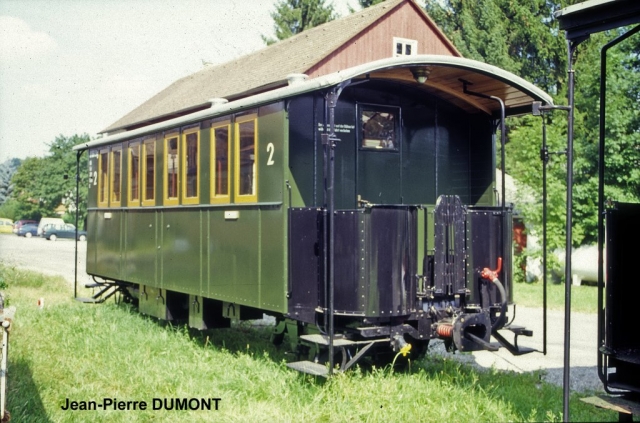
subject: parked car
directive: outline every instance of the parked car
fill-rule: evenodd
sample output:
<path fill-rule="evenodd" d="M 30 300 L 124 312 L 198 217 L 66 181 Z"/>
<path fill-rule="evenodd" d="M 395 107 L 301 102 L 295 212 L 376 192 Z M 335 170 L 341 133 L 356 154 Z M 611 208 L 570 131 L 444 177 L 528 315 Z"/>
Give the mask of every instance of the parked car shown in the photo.
<path fill-rule="evenodd" d="M 64 220 L 61 218 L 42 217 L 38 225 L 38 236 L 43 236 L 43 229 L 45 226 L 50 224 L 63 225 L 65 224 Z"/>
<path fill-rule="evenodd" d="M 70 223 L 66 223 L 61 225 L 57 224 L 51 224 L 45 225 L 42 229 L 42 236 L 47 239 L 53 241 L 59 238 L 69 238 L 73 239 L 76 234 L 76 227 Z M 78 241 L 87 241 L 87 231 L 78 231 Z"/>
<path fill-rule="evenodd" d="M 38 222 L 34 220 L 25 219 L 21 219 L 16 221 L 15 220 L 13 227 L 13 232 L 17 234 L 20 227 L 26 224 L 38 224 Z"/>
<path fill-rule="evenodd" d="M 37 231 L 38 227 L 37 223 L 30 223 L 28 224 L 24 224 L 20 226 L 17 230 L 17 235 L 19 236 L 23 236 L 27 238 L 30 238 L 37 235 Z"/>
<path fill-rule="evenodd" d="M 12 233 L 13 225 L 13 221 L 9 219 L 5 218 L 0 218 L 0 233 Z"/>
<path fill-rule="evenodd" d="M 55 241 L 58 238 L 69 238 L 74 239 L 76 232 L 76 227 L 72 224 L 46 224 L 42 229 L 42 236 L 49 240 Z M 77 239 L 80 241 L 86 241 L 87 234 L 86 231 L 79 230 L 77 234 Z"/>

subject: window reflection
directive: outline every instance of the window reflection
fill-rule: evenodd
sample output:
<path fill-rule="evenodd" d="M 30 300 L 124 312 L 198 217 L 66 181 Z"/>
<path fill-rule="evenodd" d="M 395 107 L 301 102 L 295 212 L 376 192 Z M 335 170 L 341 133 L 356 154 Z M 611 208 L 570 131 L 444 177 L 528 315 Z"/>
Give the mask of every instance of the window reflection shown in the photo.
<path fill-rule="evenodd" d="M 229 130 L 228 126 L 214 128 L 215 150 L 214 155 L 215 167 L 214 196 L 229 196 L 229 180 L 228 176 L 229 170 Z"/>
<path fill-rule="evenodd" d="M 394 112 L 387 111 L 367 110 L 362 111 L 361 119 L 362 125 L 362 138 L 361 147 L 365 148 L 389 150 L 393 150 L 397 149 L 397 141 L 395 128 L 396 126 L 395 122 L 396 120 Z"/>
<path fill-rule="evenodd" d="M 240 149 L 239 156 L 239 164 L 240 168 L 238 193 L 241 195 L 255 195 L 255 128 L 254 121 L 240 123 L 238 126 L 239 130 L 239 145 Z"/>
<path fill-rule="evenodd" d="M 178 176 L 179 168 L 178 145 L 178 137 L 167 139 L 166 144 L 166 199 L 178 199 Z"/>
<path fill-rule="evenodd" d="M 144 165 L 143 176 L 144 180 L 143 200 L 143 205 L 154 205 L 155 197 L 155 145 L 154 141 L 148 141 L 144 143 Z"/>
<path fill-rule="evenodd" d="M 98 183 L 99 197 L 98 201 L 100 206 L 106 206 L 108 203 L 109 181 L 108 174 L 109 176 L 109 159 L 108 161 L 109 154 L 107 150 L 100 152 L 99 161 L 99 179 Z"/>
<path fill-rule="evenodd" d="M 139 205 L 140 195 L 140 183 L 139 185 L 140 177 L 140 147 L 139 143 L 134 145 L 130 146 L 130 162 L 129 160 L 130 172 L 129 182 L 130 188 L 129 201 L 136 204 L 133 205 Z"/>
<path fill-rule="evenodd" d="M 188 133 L 185 138 L 185 197 L 188 198 L 198 197 L 198 133 Z"/>
<path fill-rule="evenodd" d="M 121 150 L 117 149 L 112 152 L 113 156 L 113 165 L 112 184 L 112 188 L 111 203 L 119 203 L 121 200 Z"/>

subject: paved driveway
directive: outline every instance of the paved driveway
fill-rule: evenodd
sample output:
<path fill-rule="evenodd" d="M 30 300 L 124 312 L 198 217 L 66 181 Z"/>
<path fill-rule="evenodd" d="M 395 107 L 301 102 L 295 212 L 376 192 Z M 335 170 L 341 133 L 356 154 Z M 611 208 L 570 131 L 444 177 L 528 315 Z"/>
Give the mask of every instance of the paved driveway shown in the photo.
<path fill-rule="evenodd" d="M 547 317 L 548 321 L 547 336 L 547 354 L 543 356 L 543 320 L 542 309 L 534 308 L 517 307 L 516 317 L 514 325 L 523 326 L 533 330 L 533 337 L 519 336 L 517 345 L 533 348 L 539 351 L 519 356 L 513 356 L 503 347 L 498 352 L 482 351 L 455 355 L 458 360 L 484 368 L 492 368 L 520 372 L 536 371 L 540 369 L 544 370 L 543 380 L 562 386 L 563 380 L 564 348 L 564 311 L 554 310 L 548 310 Z M 571 389 L 575 391 L 595 390 L 603 392 L 602 385 L 597 375 L 597 314 L 572 313 L 571 321 L 570 376 Z M 508 331 L 500 331 L 508 340 L 513 341 L 513 335 Z M 439 345 L 434 345 L 435 353 L 442 354 L 444 349 Z"/>
<path fill-rule="evenodd" d="M 56 275 L 63 276 L 72 285 L 74 280 L 75 256 L 75 241 L 70 239 L 59 239 L 55 241 L 51 241 L 38 237 L 27 238 L 17 236 L 13 234 L 0 234 L 0 261 L 5 264 L 50 275 Z M 82 283 L 89 282 L 86 273 L 86 242 L 78 242 L 78 280 Z"/>

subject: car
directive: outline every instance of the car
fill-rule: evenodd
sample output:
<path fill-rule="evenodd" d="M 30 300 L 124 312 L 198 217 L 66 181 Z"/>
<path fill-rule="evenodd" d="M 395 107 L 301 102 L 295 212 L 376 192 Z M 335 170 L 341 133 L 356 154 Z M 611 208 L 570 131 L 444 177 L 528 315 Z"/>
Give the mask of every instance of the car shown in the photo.
<path fill-rule="evenodd" d="M 38 225 L 38 236 L 43 236 L 43 228 L 47 225 L 51 224 L 60 225 L 64 225 L 65 223 L 63 219 L 62 218 L 42 217 L 39 222 Z"/>
<path fill-rule="evenodd" d="M 9 219 L 5 218 L 0 218 L 0 233 L 12 233 L 13 223 L 13 221 Z"/>
<path fill-rule="evenodd" d="M 25 219 L 22 219 L 15 221 L 13 227 L 13 232 L 17 234 L 20 227 L 26 224 L 33 224 L 38 225 L 38 222 L 34 220 Z"/>
<path fill-rule="evenodd" d="M 67 224 L 49 224 L 44 226 L 42 232 L 42 236 L 48 240 L 56 241 L 59 238 L 67 238 L 74 239 L 76 235 L 76 229 L 74 225 L 66 223 Z M 77 235 L 77 239 L 80 241 L 86 241 L 87 237 L 87 232 L 82 230 L 78 230 Z"/>
<path fill-rule="evenodd" d="M 16 234 L 19 236 L 23 236 L 27 238 L 30 238 L 37 235 L 37 231 L 38 227 L 37 223 L 31 223 L 27 224 L 24 224 L 19 227 Z"/>

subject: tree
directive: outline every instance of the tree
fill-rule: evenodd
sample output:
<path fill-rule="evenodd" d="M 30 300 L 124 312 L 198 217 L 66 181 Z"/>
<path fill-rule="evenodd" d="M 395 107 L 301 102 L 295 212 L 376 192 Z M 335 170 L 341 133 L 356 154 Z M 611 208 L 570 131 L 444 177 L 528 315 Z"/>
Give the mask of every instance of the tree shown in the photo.
<path fill-rule="evenodd" d="M 23 161 L 21 165 L 13 176 L 12 181 L 14 188 L 12 197 L 16 202 L 16 218 L 30 219 L 39 220 L 42 216 L 52 215 L 56 206 L 51 205 L 47 198 L 46 191 L 42 183 L 47 180 L 44 174 L 46 166 L 46 159 L 33 157 L 29 157 Z"/>
<path fill-rule="evenodd" d="M 519 75 L 553 94 L 560 91 L 558 85 L 566 81 L 566 46 L 564 37 L 559 36 L 558 22 L 553 17 L 553 13 L 568 4 L 577 1 L 519 0 L 427 0 L 425 8 L 428 13 L 465 57 L 489 63 Z"/>
<path fill-rule="evenodd" d="M 90 141 L 89 136 L 85 134 L 66 137 L 59 135 L 49 146 L 50 156 L 42 158 L 33 157 L 25 159 L 13 176 L 12 181 L 14 188 L 12 198 L 15 202 L 15 208 L 16 218 L 28 218 L 36 220 L 46 216 L 51 216 L 59 205 L 64 205 L 70 215 L 65 217 L 67 221 L 75 220 L 75 211 L 78 207 L 80 218 L 82 222 L 86 215 L 87 177 L 87 159 L 86 154 L 81 156 L 80 167 L 80 203 L 76 204 L 76 152 L 71 149 L 76 145 Z"/>
<path fill-rule="evenodd" d="M 68 214 L 65 218 L 67 220 L 75 219 L 75 210 L 79 207 L 79 213 L 80 221 L 83 221 L 86 216 L 86 199 L 88 192 L 87 184 L 88 160 L 86 152 L 80 156 L 79 171 L 80 169 L 80 182 L 79 186 L 80 190 L 79 203 L 76 203 L 76 169 L 77 153 L 71 149 L 78 144 L 85 144 L 89 142 L 91 138 L 86 134 L 81 135 L 74 135 L 70 137 L 58 136 L 49 146 L 49 150 L 51 155 L 47 158 L 49 162 L 48 175 L 53 178 L 57 178 L 62 177 L 63 182 L 51 197 L 51 202 L 56 203 L 56 207 L 61 204 L 65 206 Z"/>
<path fill-rule="evenodd" d="M 15 158 L 6 161 L 0 165 L 0 206 L 4 204 L 10 197 L 13 190 L 13 187 L 11 183 L 11 178 L 20 164 L 22 160 Z"/>
<path fill-rule="evenodd" d="M 360 9 L 356 9 L 349 5 L 348 7 L 349 13 L 353 13 L 357 11 L 357 10 L 361 10 L 369 7 L 383 2 L 387 0 L 358 0 L 360 7 Z"/>
<path fill-rule="evenodd" d="M 274 27 L 276 39 L 269 38 L 262 36 L 264 42 L 268 45 L 270 45 L 280 40 L 283 40 L 308 29 L 333 20 L 337 17 L 334 9 L 333 4 L 325 4 L 325 0 L 280 0 L 276 5 L 276 10 L 270 14 L 274 21 Z"/>
<path fill-rule="evenodd" d="M 640 202 L 640 194 L 640 35 L 635 35 L 607 52 L 607 78 L 605 142 L 605 198 L 615 201 Z M 595 242 L 597 223 L 597 193 L 598 171 L 600 83 L 600 49 L 607 42 L 627 31 L 628 27 L 617 30 L 593 35 L 584 44 L 576 64 L 576 111 L 578 123 L 576 130 L 576 137 L 578 145 L 575 163 L 575 178 L 576 182 L 574 216 L 581 221 L 585 232 L 579 234 L 587 242 Z"/>
<path fill-rule="evenodd" d="M 552 94 L 555 104 L 566 104 L 566 85 L 567 51 L 566 42 L 553 15 L 555 11 L 577 2 L 576 0 L 427 0 L 426 11 L 443 30 L 464 56 L 489 63 L 508 70 L 532 82 Z M 640 196 L 640 108 L 639 43 L 636 35 L 634 40 L 609 53 L 607 152 L 607 195 L 618 200 L 637 201 Z M 576 76 L 574 139 L 574 246 L 595 242 L 597 215 L 597 159 L 600 47 L 616 34 L 594 34 L 578 47 L 577 61 L 574 67 Z M 535 189 L 541 198 L 541 168 L 540 151 L 542 134 L 540 118 L 527 117 L 508 120 L 506 171 L 519 181 Z M 548 170 L 550 208 L 548 218 L 550 247 L 558 247 L 564 244 L 565 199 L 566 195 L 566 157 L 553 155 Z M 551 151 L 563 151 L 566 147 L 566 114 L 561 111 L 548 116 L 548 141 Z M 526 220 L 540 228 L 540 205 L 524 207 Z"/>

